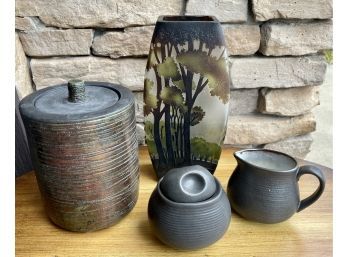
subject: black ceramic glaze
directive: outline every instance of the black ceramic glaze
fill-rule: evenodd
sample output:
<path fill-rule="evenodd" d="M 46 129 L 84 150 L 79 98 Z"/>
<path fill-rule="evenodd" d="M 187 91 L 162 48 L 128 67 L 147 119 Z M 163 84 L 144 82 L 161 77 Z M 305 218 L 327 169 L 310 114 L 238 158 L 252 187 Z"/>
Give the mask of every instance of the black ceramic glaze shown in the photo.
<path fill-rule="evenodd" d="M 166 180 L 166 176 L 172 174 L 177 175 L 178 179 L 171 177 L 170 180 L 173 183 L 180 183 L 181 178 L 185 178 L 185 174 L 196 174 L 190 185 L 191 189 L 188 191 L 194 191 L 198 188 L 202 189 L 202 187 L 196 185 L 197 182 L 200 186 L 203 178 L 201 172 L 189 172 L 192 167 L 186 167 L 185 173 L 177 172 L 173 172 L 169 171 L 158 183 L 150 198 L 148 206 L 148 215 L 151 226 L 156 236 L 164 243 L 172 247 L 180 249 L 196 249 L 208 246 L 221 238 L 228 229 L 231 217 L 231 210 L 227 196 L 217 179 L 212 176 L 206 169 L 206 171 L 212 178 L 211 183 L 209 178 L 207 181 L 207 186 L 216 189 L 211 196 L 201 201 L 192 201 L 198 198 L 188 199 L 192 194 L 183 195 L 186 202 L 176 202 L 167 197 L 161 189 L 162 182 Z M 171 191 L 165 192 L 171 194 Z"/>
<path fill-rule="evenodd" d="M 324 190 L 325 184 L 325 178 L 320 169 L 314 166 L 305 166 L 299 167 L 295 159 L 290 156 L 280 152 L 262 149 L 249 149 L 236 152 L 234 155 L 237 160 L 238 164 L 228 183 L 227 192 L 232 208 L 240 215 L 245 218 L 251 220 L 264 223 L 277 223 L 288 219 L 295 213 L 300 211 L 312 204 L 320 197 Z M 319 187 L 313 194 L 304 200 L 300 200 L 299 192 L 298 181 L 303 174 L 310 174 L 315 176 L 319 181 Z"/>

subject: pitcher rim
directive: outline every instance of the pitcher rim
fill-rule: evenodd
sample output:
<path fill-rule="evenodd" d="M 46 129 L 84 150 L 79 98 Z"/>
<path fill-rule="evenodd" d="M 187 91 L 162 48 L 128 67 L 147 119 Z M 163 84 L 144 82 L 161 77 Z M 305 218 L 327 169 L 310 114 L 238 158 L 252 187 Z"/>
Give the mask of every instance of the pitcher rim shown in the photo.
<path fill-rule="evenodd" d="M 240 160 L 241 160 L 251 166 L 260 170 L 264 170 L 269 172 L 288 173 L 295 171 L 298 167 L 298 161 L 293 157 L 286 153 L 274 150 L 268 149 L 262 149 L 253 148 L 249 149 L 244 149 L 236 151 L 233 154 L 237 161 Z M 257 152 L 255 151 L 262 152 L 269 152 L 279 154 L 285 156 L 293 161 L 295 165 L 292 168 L 279 170 L 273 169 L 267 169 L 263 167 L 256 165 L 248 161 L 244 160 L 241 159 L 237 154 L 245 152 Z"/>

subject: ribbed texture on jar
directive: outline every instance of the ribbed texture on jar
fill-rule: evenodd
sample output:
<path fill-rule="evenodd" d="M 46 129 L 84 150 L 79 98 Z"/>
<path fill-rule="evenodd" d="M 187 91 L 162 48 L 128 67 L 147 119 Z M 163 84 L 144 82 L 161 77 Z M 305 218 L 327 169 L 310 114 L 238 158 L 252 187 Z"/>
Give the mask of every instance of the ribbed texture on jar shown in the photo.
<path fill-rule="evenodd" d="M 54 223 L 68 230 L 81 232 L 97 230 L 112 225 L 133 208 L 137 200 L 139 183 L 138 147 L 136 131 L 134 100 L 124 110 L 92 120 L 80 122 L 58 123 L 45 123 L 27 119 L 25 123 L 37 180 L 48 215 Z"/>

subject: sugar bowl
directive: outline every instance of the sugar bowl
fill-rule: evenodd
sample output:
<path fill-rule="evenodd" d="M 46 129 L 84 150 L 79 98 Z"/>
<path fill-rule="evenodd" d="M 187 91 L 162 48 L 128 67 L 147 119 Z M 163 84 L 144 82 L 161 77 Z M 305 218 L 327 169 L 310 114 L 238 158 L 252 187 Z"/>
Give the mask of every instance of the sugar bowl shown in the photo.
<path fill-rule="evenodd" d="M 206 169 L 199 165 L 171 169 L 165 176 L 160 179 L 150 198 L 148 206 L 148 215 L 149 221 L 155 235 L 164 243 L 174 248 L 187 250 L 202 248 L 214 243 L 222 237 L 227 230 L 229 226 L 231 218 L 231 208 L 226 194 L 218 180 Z"/>

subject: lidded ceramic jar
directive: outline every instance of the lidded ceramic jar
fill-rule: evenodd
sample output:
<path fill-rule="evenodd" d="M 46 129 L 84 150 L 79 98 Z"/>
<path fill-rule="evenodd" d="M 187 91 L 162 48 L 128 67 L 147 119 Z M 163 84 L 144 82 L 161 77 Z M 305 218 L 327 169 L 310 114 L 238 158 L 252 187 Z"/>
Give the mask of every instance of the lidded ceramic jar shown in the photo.
<path fill-rule="evenodd" d="M 166 244 L 172 247 L 180 249 L 197 249 L 202 248 L 214 243 L 222 237 L 229 227 L 231 216 L 231 208 L 226 194 L 217 179 L 213 177 L 208 170 L 200 166 L 195 165 L 170 170 L 165 176 L 160 179 L 150 198 L 148 206 L 148 216 L 152 229 L 157 237 Z"/>
<path fill-rule="evenodd" d="M 139 170 L 138 161 L 138 149 L 136 133 L 134 98 L 131 91 L 119 85 L 108 83 L 73 80 L 66 84 L 46 88 L 38 91 L 26 97 L 21 101 L 19 106 L 27 134 L 32 159 L 38 184 L 47 214 L 54 223 L 67 230 L 84 232 L 101 229 L 112 225 L 133 208 L 138 198 Z"/>

